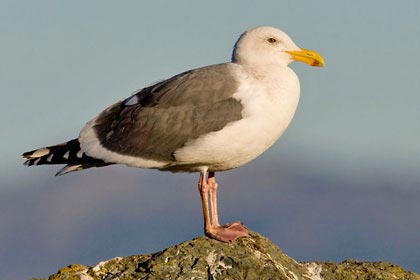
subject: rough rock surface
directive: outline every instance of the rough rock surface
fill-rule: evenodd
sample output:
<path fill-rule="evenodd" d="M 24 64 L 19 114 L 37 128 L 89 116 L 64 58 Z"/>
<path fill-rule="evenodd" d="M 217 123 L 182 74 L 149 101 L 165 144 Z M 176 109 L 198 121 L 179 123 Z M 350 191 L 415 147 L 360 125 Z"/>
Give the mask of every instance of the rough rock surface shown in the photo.
<path fill-rule="evenodd" d="M 231 244 L 226 244 L 204 237 L 200 237 L 168 248 L 160 252 L 150 254 L 116 258 L 102 262 L 93 267 L 76 264 L 71 265 L 60 270 L 55 274 L 50 276 L 48 280 L 92 280 L 167 279 L 207 279 L 211 280 L 224 279 L 244 279 L 325 280 L 354 280 L 365 279 L 420 280 L 420 276 L 412 272 L 408 272 L 399 266 L 383 262 L 362 262 L 355 260 L 348 260 L 338 264 L 327 262 L 318 262 L 300 263 L 287 256 L 274 244 L 266 238 L 251 231 L 251 238 L 241 238 Z"/>

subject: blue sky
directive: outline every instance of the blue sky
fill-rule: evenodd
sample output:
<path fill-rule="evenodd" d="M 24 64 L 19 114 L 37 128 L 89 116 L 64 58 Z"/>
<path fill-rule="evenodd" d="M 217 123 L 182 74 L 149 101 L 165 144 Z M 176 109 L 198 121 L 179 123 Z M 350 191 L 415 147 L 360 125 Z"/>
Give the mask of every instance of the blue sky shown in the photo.
<path fill-rule="evenodd" d="M 191 68 L 228 61 L 235 41 L 244 30 L 261 25 L 271 25 L 285 30 L 299 46 L 321 52 L 328 66 L 320 69 L 297 63 L 292 65 L 301 80 L 301 99 L 297 114 L 288 130 L 271 149 L 255 161 L 239 169 L 219 174 L 221 219 L 226 222 L 240 219 L 253 229 L 269 237 L 289 255 L 299 260 L 326 260 L 341 261 L 347 258 L 392 261 L 420 274 L 420 218 L 420 78 L 418 51 L 420 47 L 420 2 L 407 0 L 403 4 L 379 1 L 353 1 L 345 3 L 321 1 L 176 1 L 171 2 L 109 1 L 4 1 L 0 2 L 0 86 L 1 102 L 0 221 L 0 270 L 8 280 L 46 276 L 71 263 L 94 264 L 101 260 L 115 256 L 153 252 L 202 234 L 202 221 L 196 183 L 198 174 L 172 174 L 114 166 L 53 178 L 58 167 L 24 168 L 19 157 L 21 152 L 75 138 L 86 122 L 106 107 L 137 89 Z"/>

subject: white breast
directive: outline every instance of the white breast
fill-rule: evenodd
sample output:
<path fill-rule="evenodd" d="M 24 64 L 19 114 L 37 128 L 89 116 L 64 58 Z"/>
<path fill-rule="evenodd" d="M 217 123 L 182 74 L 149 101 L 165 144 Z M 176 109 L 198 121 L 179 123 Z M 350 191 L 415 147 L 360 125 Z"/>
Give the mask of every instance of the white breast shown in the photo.
<path fill-rule="evenodd" d="M 244 107 L 241 120 L 231 123 L 223 129 L 198 138 L 188 143 L 182 148 L 175 152 L 176 163 L 196 163 L 200 162 L 211 171 L 220 171 L 235 168 L 252 161 L 266 150 L 281 136 L 292 120 L 298 104 L 300 88 L 297 76 L 290 68 L 286 67 L 273 66 L 262 69 L 249 69 L 239 68 L 238 77 L 241 82 L 240 87 L 233 97 L 242 103 Z"/>

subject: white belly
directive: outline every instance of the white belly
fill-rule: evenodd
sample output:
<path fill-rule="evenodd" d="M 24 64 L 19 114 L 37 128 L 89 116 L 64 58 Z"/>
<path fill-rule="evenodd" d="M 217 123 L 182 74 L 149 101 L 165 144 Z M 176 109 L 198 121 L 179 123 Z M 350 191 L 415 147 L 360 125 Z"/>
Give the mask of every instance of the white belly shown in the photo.
<path fill-rule="evenodd" d="M 253 160 L 269 148 L 282 134 L 291 122 L 297 107 L 299 99 L 299 82 L 297 77 L 291 69 L 287 68 L 281 68 L 282 72 L 272 71 L 270 77 L 265 78 L 275 79 L 269 83 L 269 87 L 264 86 L 266 81 L 257 82 L 249 77 L 244 81 L 250 81 L 243 84 L 234 96 L 236 99 L 240 100 L 244 107 L 242 113 L 243 119 L 235 122 L 231 123 L 223 129 L 198 138 L 188 143 L 182 148 L 175 152 L 175 157 L 178 164 L 182 164 L 203 163 L 203 168 L 207 168 L 211 171 L 220 171 L 235 168 L 245 164 Z"/>

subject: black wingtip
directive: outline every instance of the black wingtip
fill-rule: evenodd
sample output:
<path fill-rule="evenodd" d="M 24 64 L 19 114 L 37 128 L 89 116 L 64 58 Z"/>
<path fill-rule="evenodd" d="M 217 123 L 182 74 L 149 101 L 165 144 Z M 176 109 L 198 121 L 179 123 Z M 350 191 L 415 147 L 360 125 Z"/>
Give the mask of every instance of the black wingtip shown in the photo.
<path fill-rule="evenodd" d="M 26 152 L 22 154 L 21 153 L 21 157 L 25 159 L 29 159 L 30 157 L 34 152 L 35 151 L 28 151 L 30 152 Z"/>

